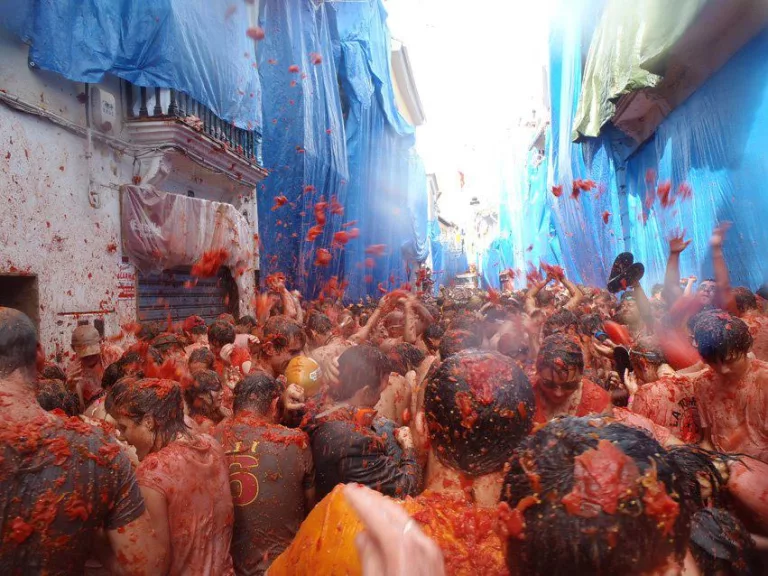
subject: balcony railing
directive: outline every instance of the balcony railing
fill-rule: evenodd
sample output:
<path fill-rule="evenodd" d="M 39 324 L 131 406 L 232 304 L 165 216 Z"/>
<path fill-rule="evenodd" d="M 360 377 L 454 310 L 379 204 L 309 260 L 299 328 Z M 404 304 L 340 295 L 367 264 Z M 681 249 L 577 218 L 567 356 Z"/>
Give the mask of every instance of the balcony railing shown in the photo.
<path fill-rule="evenodd" d="M 140 87 L 124 81 L 126 97 L 127 121 L 165 120 L 174 119 L 184 122 L 214 140 L 226 145 L 228 149 L 252 163 L 262 166 L 262 136 L 259 131 L 242 129 L 218 117 L 207 107 L 188 95 L 172 89 Z"/>

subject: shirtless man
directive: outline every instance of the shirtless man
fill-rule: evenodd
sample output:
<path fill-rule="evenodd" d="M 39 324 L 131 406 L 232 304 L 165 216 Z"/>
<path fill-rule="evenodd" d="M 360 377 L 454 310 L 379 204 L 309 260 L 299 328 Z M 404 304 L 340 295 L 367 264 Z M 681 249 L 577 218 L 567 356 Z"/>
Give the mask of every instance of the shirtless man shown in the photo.
<path fill-rule="evenodd" d="M 725 312 L 710 312 L 705 314 L 696 322 L 694 334 L 699 353 L 710 370 L 697 381 L 696 398 L 701 418 L 703 439 L 718 450 L 731 453 L 741 453 L 768 463 L 768 363 L 748 357 L 753 342 L 747 326 L 743 321 Z"/>

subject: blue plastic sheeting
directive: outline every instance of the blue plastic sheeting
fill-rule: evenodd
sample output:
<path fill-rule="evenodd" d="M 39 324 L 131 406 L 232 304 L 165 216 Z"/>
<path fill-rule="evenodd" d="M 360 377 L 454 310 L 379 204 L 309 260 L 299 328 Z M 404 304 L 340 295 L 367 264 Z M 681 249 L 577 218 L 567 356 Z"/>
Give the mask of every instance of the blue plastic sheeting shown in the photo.
<path fill-rule="evenodd" d="M 429 221 L 429 238 L 432 262 L 432 277 L 435 283 L 434 290 L 436 295 L 441 285 L 449 286 L 457 275 L 467 272 L 468 268 L 468 260 L 465 251 L 451 251 L 440 242 L 440 229 L 438 220 Z"/>
<path fill-rule="evenodd" d="M 186 93 L 207 106 L 218 116 L 248 130 L 261 128 L 261 91 L 254 58 L 254 42 L 246 36 L 248 21 L 244 3 L 227 0 L 208 0 L 204 1 L 172 0 L 137 1 L 125 0 L 58 0 L 54 1 L 0 0 L 0 23 L 31 45 L 29 59 L 37 66 L 60 74 L 76 82 L 98 83 L 107 72 L 141 86 L 172 88 Z M 237 11 L 227 16 L 229 5 L 235 6 Z"/>
<path fill-rule="evenodd" d="M 633 249 L 637 258 L 645 263 L 648 276 L 655 281 L 662 281 L 667 252 L 666 238 L 675 230 L 685 230 L 694 243 L 681 255 L 681 273 L 685 276 L 694 274 L 701 279 L 713 276 L 709 243 L 712 230 L 719 222 L 731 221 L 734 225 L 726 237 L 724 253 L 733 285 L 744 285 L 754 290 L 768 278 L 768 259 L 765 255 L 768 244 L 768 197 L 763 188 L 768 179 L 768 164 L 765 159 L 765 151 L 768 147 L 768 61 L 768 30 L 765 30 L 737 53 L 727 64 L 664 121 L 651 141 L 629 160 L 627 172 L 630 197 L 628 218 Z M 690 201 L 677 200 L 673 206 L 664 209 L 656 198 L 650 209 L 645 208 L 646 194 L 664 181 L 671 181 L 673 196 L 684 181 L 694 190 Z M 658 172 L 658 181 L 653 185 L 645 184 L 648 169 Z"/>
<path fill-rule="evenodd" d="M 560 27 L 553 28 L 550 38 L 550 70 L 551 136 L 547 143 L 549 165 L 547 202 L 550 210 L 554 232 L 559 240 L 560 262 L 571 279 L 591 285 L 604 285 L 614 257 L 624 249 L 618 190 L 610 147 L 601 142 L 584 147 L 571 141 L 571 128 L 577 107 L 582 77 L 582 55 L 589 46 L 582 43 L 585 36 L 589 37 L 596 18 L 588 18 L 603 3 L 586 0 L 575 2 L 561 2 Z M 597 187 L 589 192 L 581 192 L 577 198 L 573 197 L 573 180 L 593 180 Z M 562 194 L 558 199 L 551 191 L 553 186 L 562 186 Z"/>
<path fill-rule="evenodd" d="M 768 177 L 768 166 L 763 159 L 768 137 L 763 127 L 768 123 L 768 30 L 757 36 L 664 121 L 652 139 L 623 165 L 613 162 L 610 134 L 575 146 L 569 140 L 581 79 L 582 32 L 577 29 L 578 19 L 573 18 L 570 26 L 552 35 L 550 45 L 550 83 L 552 106 L 552 137 L 548 151 L 551 169 L 548 185 L 563 184 L 563 197 L 549 200 L 565 266 L 571 276 L 589 284 L 604 286 L 612 260 L 620 251 L 629 250 L 646 266 L 645 287 L 663 280 L 668 250 L 667 238 L 682 229 L 693 242 L 681 257 L 681 273 L 702 279 L 713 275 L 708 239 L 717 222 L 732 221 L 734 228 L 726 238 L 725 255 L 733 282 L 755 288 L 768 278 L 768 260 L 763 255 L 768 235 L 768 229 L 761 221 L 768 212 L 768 198 L 755 183 L 764 183 Z M 595 180 L 600 192 L 582 193 L 579 202 L 567 197 L 574 178 Z M 657 197 L 658 185 L 669 181 L 676 204 L 664 208 Z M 694 189 L 691 201 L 676 196 L 679 186 L 685 182 Z M 617 176 L 625 172 L 627 194 L 621 193 Z M 600 218 L 605 211 L 610 213 L 607 226 Z M 657 175 L 647 184 L 646 175 Z"/>
<path fill-rule="evenodd" d="M 361 234 L 359 239 L 348 244 L 344 253 L 346 278 L 349 282 L 348 297 L 352 299 L 377 294 L 380 288 L 392 289 L 409 280 L 409 273 L 428 257 L 426 175 L 421 161 L 414 149 L 414 129 L 400 114 L 396 107 L 390 67 L 390 43 L 385 10 L 380 0 L 332 4 L 337 15 L 339 72 L 344 92 L 348 98 L 349 110 L 346 126 L 350 178 L 346 198 L 346 219 L 356 221 Z M 387 246 L 384 255 L 373 257 L 366 253 L 366 247 L 380 244 Z"/>
<path fill-rule="evenodd" d="M 562 252 L 562 261 L 571 276 L 590 284 L 604 286 L 613 259 L 620 251 L 629 250 L 646 266 L 645 287 L 663 280 L 668 251 L 667 239 L 681 229 L 694 242 L 681 256 L 682 275 L 695 274 L 700 279 L 713 276 L 708 238 L 719 221 L 732 221 L 734 228 L 726 238 L 725 255 L 733 282 L 755 288 L 768 278 L 768 260 L 764 256 L 768 230 L 760 221 L 768 212 L 768 198 L 757 185 L 768 179 L 768 166 L 763 158 L 768 138 L 763 128 L 768 121 L 768 30 L 750 42 L 662 123 L 654 137 L 624 164 L 616 164 L 617 155 L 612 154 L 610 130 L 603 138 L 587 140 L 582 146 L 570 143 L 570 133 L 581 81 L 582 31 L 578 29 L 579 18 L 573 17 L 568 27 L 554 32 L 550 40 L 550 84 L 552 107 L 552 137 L 548 151 L 551 170 L 548 185 L 563 184 L 563 197 L 549 200 Z M 595 180 L 600 192 L 583 193 L 578 202 L 567 197 L 574 178 Z M 669 181 L 675 205 L 663 208 L 657 196 L 658 185 Z M 691 201 L 678 197 L 679 186 L 685 182 L 694 189 Z M 609 211 L 608 224 L 603 223 L 601 215 Z M 569 9 L 579 9 L 575 2 Z M 624 182 L 626 193 L 619 187 Z"/>
<path fill-rule="evenodd" d="M 322 235 L 312 242 L 305 241 L 310 228 L 316 225 L 314 205 L 320 201 L 345 203 L 348 171 L 344 127 L 331 36 L 335 34 L 334 12 L 324 3 L 316 4 L 310 0 L 292 1 L 268 0 L 261 5 L 260 22 L 267 35 L 259 46 L 259 66 L 264 88 L 264 115 L 265 119 L 264 152 L 265 165 L 271 172 L 258 191 L 259 230 L 262 244 L 261 261 L 262 276 L 277 272 L 286 273 L 290 287 L 299 289 L 306 296 L 315 297 L 331 275 L 342 275 L 344 268 L 343 250 L 331 247 L 333 233 L 339 231 L 347 217 L 331 213 L 329 207 L 325 211 L 327 219 Z M 317 248 L 332 251 L 331 265 L 324 268 L 314 266 Z M 278 207 L 274 199 L 283 195 L 289 203 Z M 318 63 L 312 53 L 320 55 L 322 61 Z M 292 72 L 292 66 L 298 66 L 298 72 Z"/>

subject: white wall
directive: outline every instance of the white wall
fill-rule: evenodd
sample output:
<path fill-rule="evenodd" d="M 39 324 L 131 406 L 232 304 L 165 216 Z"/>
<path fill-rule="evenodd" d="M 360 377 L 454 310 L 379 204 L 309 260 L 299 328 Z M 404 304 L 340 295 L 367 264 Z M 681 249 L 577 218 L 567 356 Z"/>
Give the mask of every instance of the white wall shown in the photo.
<path fill-rule="evenodd" d="M 135 319 L 136 300 L 117 301 L 117 274 L 121 262 L 120 233 L 119 185 L 130 182 L 134 169 L 134 158 L 95 141 L 91 165 L 92 188 L 100 192 L 101 207 L 93 209 L 88 200 L 89 180 L 86 139 L 43 118 L 15 110 L 0 102 L 0 275 L 19 272 L 38 276 L 41 338 L 47 354 L 68 353 L 71 332 L 78 318 L 104 317 L 107 335 L 119 334 L 121 324 Z M 85 127 L 85 108 L 77 99 L 85 86 L 38 69 L 30 69 L 27 63 L 27 47 L 0 29 L 0 86 L 6 94 L 44 109 Z M 250 214 L 256 232 L 254 191 L 198 168 L 193 173 L 183 167 L 175 170 L 161 188 L 185 193 L 190 188 L 199 192 L 198 197 L 230 202 Z M 254 289 L 253 274 L 240 278 L 241 314 L 250 313 Z M 109 78 L 101 85 L 115 95 L 120 109 L 122 97 L 117 79 Z"/>

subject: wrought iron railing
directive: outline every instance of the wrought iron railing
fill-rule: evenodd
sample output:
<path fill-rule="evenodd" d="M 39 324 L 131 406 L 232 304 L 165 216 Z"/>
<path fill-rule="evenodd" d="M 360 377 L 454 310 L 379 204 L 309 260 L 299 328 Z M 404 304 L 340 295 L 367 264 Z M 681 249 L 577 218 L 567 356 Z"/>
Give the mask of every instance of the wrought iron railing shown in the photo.
<path fill-rule="evenodd" d="M 260 166 L 262 165 L 262 136 L 259 131 L 240 128 L 216 116 L 209 108 L 188 95 L 172 89 L 140 87 L 124 81 L 126 98 L 126 121 L 133 121 L 176 119 L 186 123 L 207 136 L 226 145 L 231 151 Z"/>

